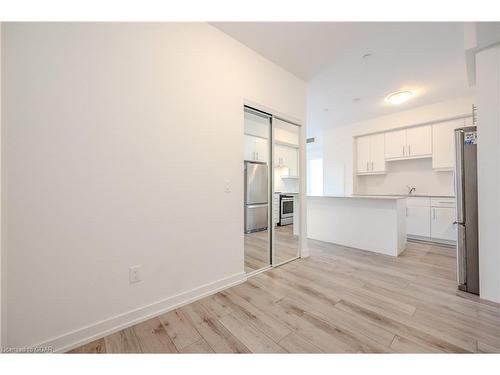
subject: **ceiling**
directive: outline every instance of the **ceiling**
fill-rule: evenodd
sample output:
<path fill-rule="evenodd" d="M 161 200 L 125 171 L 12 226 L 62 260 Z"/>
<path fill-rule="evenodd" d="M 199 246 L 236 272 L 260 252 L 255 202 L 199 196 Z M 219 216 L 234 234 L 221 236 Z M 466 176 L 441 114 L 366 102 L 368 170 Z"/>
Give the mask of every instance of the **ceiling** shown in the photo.
<path fill-rule="evenodd" d="M 313 135 L 328 127 L 337 126 L 470 94 L 466 76 L 463 31 L 463 23 L 441 22 L 432 23 L 346 22 L 293 22 L 289 23 L 277 22 L 221 22 L 213 25 L 270 60 L 308 82 L 308 134 Z M 415 98 L 401 105 L 389 105 L 383 100 L 386 95 L 401 89 L 413 89 L 418 91 Z"/>

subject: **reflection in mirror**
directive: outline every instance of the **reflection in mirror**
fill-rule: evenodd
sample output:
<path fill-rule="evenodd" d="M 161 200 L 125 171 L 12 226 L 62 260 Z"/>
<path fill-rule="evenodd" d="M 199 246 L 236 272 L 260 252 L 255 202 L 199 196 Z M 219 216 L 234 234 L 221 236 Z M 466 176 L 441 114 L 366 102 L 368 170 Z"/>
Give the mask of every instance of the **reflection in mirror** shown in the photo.
<path fill-rule="evenodd" d="M 270 188 L 270 117 L 263 114 L 245 109 L 244 140 L 244 219 L 244 252 L 245 272 L 249 273 L 270 266 L 270 231 L 269 224 L 270 208 L 269 204 Z"/>
<path fill-rule="evenodd" d="M 300 181 L 299 176 L 300 145 L 299 141 L 300 127 L 273 117 L 274 170 L 273 173 L 274 182 L 273 203 L 273 223 L 274 227 L 273 242 L 273 265 L 277 265 L 295 258 L 299 256 L 299 184 Z"/>

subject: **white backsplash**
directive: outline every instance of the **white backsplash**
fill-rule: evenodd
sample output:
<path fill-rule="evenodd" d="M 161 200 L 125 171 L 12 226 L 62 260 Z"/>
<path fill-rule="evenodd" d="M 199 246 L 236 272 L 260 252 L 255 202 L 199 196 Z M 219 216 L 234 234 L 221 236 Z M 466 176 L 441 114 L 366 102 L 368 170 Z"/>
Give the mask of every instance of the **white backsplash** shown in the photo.
<path fill-rule="evenodd" d="M 414 194 L 431 195 L 455 195 L 454 186 L 454 172 L 450 171 L 436 171 L 432 169 L 432 158 L 426 158 L 420 159 L 393 161 L 387 162 L 387 174 L 381 175 L 376 175 L 356 176 L 355 181 L 354 190 L 355 194 L 404 194 L 408 193 L 407 185 L 417 188 Z"/>

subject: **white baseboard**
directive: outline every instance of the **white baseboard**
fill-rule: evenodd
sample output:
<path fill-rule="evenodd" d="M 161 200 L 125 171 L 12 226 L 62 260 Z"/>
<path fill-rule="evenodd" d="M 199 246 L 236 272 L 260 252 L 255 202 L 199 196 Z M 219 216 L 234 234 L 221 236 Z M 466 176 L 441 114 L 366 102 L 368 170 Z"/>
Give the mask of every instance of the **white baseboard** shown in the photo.
<path fill-rule="evenodd" d="M 137 309 L 126 312 L 79 329 L 46 341 L 34 346 L 39 347 L 52 347 L 54 352 L 60 353 L 65 352 L 118 331 L 185 305 L 220 291 L 244 282 L 247 278 L 245 273 L 240 273 L 219 280 L 165 299 Z"/>

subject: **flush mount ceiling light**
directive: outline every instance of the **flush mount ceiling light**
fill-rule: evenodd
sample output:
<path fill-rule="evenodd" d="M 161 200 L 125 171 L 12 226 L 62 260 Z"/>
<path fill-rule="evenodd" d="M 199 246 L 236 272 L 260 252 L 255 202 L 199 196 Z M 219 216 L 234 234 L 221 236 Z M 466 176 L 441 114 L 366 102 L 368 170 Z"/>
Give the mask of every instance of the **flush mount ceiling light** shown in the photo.
<path fill-rule="evenodd" d="M 401 91 L 389 94 L 385 99 L 386 102 L 393 104 L 400 104 L 405 102 L 412 98 L 414 96 L 414 92 L 406 90 L 405 91 Z"/>

